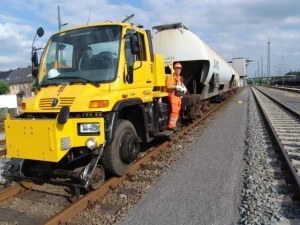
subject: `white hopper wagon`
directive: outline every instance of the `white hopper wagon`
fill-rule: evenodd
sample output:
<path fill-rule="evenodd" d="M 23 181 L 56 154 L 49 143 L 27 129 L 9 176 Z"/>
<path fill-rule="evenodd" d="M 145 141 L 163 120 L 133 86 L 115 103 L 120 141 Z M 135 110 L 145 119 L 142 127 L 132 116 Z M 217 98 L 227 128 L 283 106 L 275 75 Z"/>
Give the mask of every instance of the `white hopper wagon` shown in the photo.
<path fill-rule="evenodd" d="M 179 62 L 183 65 L 182 73 L 185 84 L 190 94 L 194 94 L 200 95 L 201 100 L 217 98 L 232 90 L 237 85 L 234 85 L 238 80 L 239 75 L 230 65 L 197 36 L 181 23 L 176 23 L 174 24 L 169 24 L 156 26 L 152 27 L 158 31 L 153 34 L 153 44 L 154 52 L 165 56 L 166 66 L 170 61 L 169 56 L 173 56 L 174 63 Z"/>

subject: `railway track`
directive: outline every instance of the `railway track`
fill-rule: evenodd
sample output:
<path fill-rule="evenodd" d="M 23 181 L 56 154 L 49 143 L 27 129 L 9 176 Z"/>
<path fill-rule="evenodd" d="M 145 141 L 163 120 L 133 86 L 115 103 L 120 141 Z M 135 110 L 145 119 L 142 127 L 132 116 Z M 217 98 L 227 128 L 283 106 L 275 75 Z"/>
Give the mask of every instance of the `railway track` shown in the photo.
<path fill-rule="evenodd" d="M 250 88 L 249 92 L 248 111 L 247 110 L 248 117 L 247 132 L 245 152 L 245 165 L 243 173 L 244 180 L 239 209 L 240 217 L 238 223 L 242 225 L 255 224 L 265 224 L 292 225 L 300 224 L 300 207 L 297 198 L 297 193 L 299 189 L 296 184 L 288 164 L 290 160 L 284 157 L 284 153 L 289 154 L 279 145 L 284 146 L 281 142 L 285 138 L 279 139 L 274 127 L 288 127 L 284 117 L 277 118 L 281 111 L 280 106 L 273 106 L 273 101 L 269 99 L 262 93 L 254 88 Z M 283 134 L 283 136 L 288 136 L 292 133 Z M 271 116 L 269 119 L 265 111 Z M 271 120 L 275 126 L 272 125 Z"/>
<path fill-rule="evenodd" d="M 181 142 L 192 143 L 194 140 L 189 140 L 191 132 L 196 129 L 196 135 L 199 135 L 200 130 L 204 129 L 203 122 L 209 123 L 209 118 L 222 107 L 230 101 L 231 97 L 219 104 L 212 105 L 212 109 L 192 124 L 186 127 L 176 134 L 173 140 L 165 142 L 155 147 L 152 147 L 143 153 L 131 169 L 125 176 L 118 178 L 109 178 L 100 189 L 81 195 L 78 199 L 78 194 L 71 190 L 67 190 L 63 187 L 46 184 L 36 184 L 29 182 L 8 188 L 0 190 L 0 215 L 4 215 L 0 220 L 10 223 L 16 222 L 25 225 L 34 223 L 35 224 L 93 224 L 106 223 L 112 224 L 117 222 L 132 205 L 141 198 L 143 192 L 147 191 L 153 184 L 153 180 L 158 179 L 159 171 L 164 171 L 179 157 L 183 150 Z M 93 221 L 86 222 L 87 216 L 86 216 L 95 213 L 95 218 L 100 214 L 102 218 L 98 218 L 97 222 Z M 23 205 L 28 205 L 28 207 L 22 209 Z M 203 127 L 198 130 L 201 123 Z M 123 207 L 126 203 L 128 207 Z M 90 215 L 88 219 L 93 219 Z"/>
<path fill-rule="evenodd" d="M 283 86 L 271 86 L 270 88 L 282 90 L 292 92 L 300 93 L 300 91 L 299 87 L 295 87 Z"/>
<path fill-rule="evenodd" d="M 295 199 L 300 200 L 300 114 L 295 111 L 282 103 L 276 100 L 270 96 L 260 90 L 252 88 L 253 93 L 261 109 L 275 140 L 276 140 L 276 144 L 280 150 L 279 152 L 280 154 L 286 169 L 289 173 L 288 181 L 294 186 Z"/>

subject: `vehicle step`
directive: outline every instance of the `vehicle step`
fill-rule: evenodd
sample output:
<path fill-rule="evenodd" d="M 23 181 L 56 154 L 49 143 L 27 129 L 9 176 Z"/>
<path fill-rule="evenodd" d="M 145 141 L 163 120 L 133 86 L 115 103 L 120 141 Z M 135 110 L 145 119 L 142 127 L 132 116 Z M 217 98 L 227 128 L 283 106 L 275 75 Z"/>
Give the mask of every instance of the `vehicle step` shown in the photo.
<path fill-rule="evenodd" d="M 169 136 L 175 133 L 174 132 L 174 131 L 169 130 L 165 130 L 165 131 L 160 132 L 154 135 L 157 137 L 162 137 Z"/>

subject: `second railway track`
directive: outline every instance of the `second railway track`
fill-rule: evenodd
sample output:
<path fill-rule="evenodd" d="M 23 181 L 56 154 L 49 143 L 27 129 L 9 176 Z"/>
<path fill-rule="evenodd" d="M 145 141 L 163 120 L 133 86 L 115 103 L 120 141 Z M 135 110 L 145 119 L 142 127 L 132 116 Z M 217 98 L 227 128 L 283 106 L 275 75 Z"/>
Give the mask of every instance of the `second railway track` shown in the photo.
<path fill-rule="evenodd" d="M 252 89 L 257 100 L 266 117 L 269 122 L 272 131 L 280 149 L 286 166 L 290 172 L 293 179 L 293 183 L 297 186 L 297 197 L 299 200 L 300 186 L 300 115 L 296 112 L 288 107 L 265 94 L 264 94 L 256 89 Z"/>

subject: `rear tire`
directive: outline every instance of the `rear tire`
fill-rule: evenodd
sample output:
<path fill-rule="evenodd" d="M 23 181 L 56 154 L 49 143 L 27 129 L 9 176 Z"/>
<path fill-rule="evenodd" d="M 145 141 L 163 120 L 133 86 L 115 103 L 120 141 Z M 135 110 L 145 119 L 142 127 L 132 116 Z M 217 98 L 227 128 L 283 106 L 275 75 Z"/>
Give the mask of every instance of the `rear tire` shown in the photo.
<path fill-rule="evenodd" d="M 114 138 L 112 142 L 107 146 L 105 148 L 101 157 L 101 163 L 104 167 L 105 171 L 108 175 L 117 176 L 123 176 L 128 172 L 139 153 L 140 147 L 135 129 L 133 125 L 130 121 L 124 120 L 117 120 L 114 129 Z M 126 151 L 131 151 L 129 152 Z"/>

